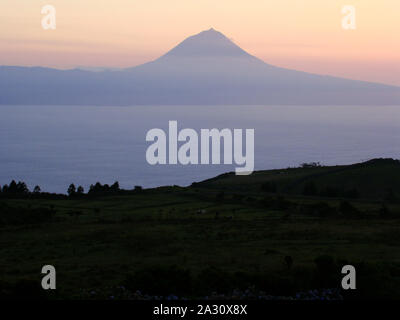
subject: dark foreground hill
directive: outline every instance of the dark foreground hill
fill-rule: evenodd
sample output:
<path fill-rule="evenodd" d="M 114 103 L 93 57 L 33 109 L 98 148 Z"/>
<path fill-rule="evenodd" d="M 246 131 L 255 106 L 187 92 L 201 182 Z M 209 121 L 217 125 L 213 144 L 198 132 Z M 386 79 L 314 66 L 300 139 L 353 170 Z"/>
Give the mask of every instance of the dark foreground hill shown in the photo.
<path fill-rule="evenodd" d="M 323 166 L 317 163 L 304 164 L 298 168 L 292 168 L 262 171 L 258 171 L 249 176 L 237 176 L 233 173 L 229 173 L 201 182 L 192 185 L 201 188 L 227 190 L 234 192 L 256 193 L 262 190 L 277 193 L 296 195 L 309 195 L 325 197 L 348 197 L 381 200 L 393 198 L 397 195 L 400 196 L 400 161 L 392 159 L 373 159 L 368 161 L 351 165 Z"/>
<path fill-rule="evenodd" d="M 400 105 L 400 87 L 308 73 L 273 66 L 251 55 L 242 49 L 220 32 L 210 29 L 186 39 L 164 55 L 154 61 L 139 66 L 118 71 L 106 71 L 94 72 L 77 69 L 71 70 L 60 70 L 37 67 L 32 68 L 8 66 L 0 67 L 0 104 L 53 105 L 272 105 Z"/>
<path fill-rule="evenodd" d="M 177 297 L 196 298 L 272 299 L 279 297 L 322 299 L 330 298 L 359 299 L 375 298 L 400 299 L 400 243 L 399 160 L 378 159 L 349 166 L 319 167 L 314 163 L 298 168 L 255 172 L 252 176 L 246 177 L 228 174 L 184 188 L 178 187 L 163 187 L 152 189 L 119 190 L 116 184 L 111 187 L 95 184 L 89 194 L 54 195 L 37 192 L 18 194 L 2 193 L 0 200 L 0 298 L 101 299 L 149 299 L 161 296 L 173 299 Z M 40 287 L 42 265 L 53 265 L 57 271 L 57 290 L 45 293 Z M 348 263 L 356 267 L 357 274 L 357 291 L 344 291 L 341 287 L 341 268 Z"/>

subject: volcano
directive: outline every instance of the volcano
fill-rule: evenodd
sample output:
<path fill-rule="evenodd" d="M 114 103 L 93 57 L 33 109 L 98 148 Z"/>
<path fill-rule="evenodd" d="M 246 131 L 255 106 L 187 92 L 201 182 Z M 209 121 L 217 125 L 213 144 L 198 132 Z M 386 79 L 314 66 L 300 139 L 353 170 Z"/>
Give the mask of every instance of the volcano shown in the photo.
<path fill-rule="evenodd" d="M 269 64 L 248 53 L 220 32 L 213 29 L 209 29 L 186 39 L 158 59 L 138 66 L 117 71 L 107 71 L 95 72 L 77 69 L 69 70 L 61 70 L 37 67 L 0 67 L 0 104 L 96 105 L 400 105 L 400 87 L 314 74 L 277 67 Z"/>

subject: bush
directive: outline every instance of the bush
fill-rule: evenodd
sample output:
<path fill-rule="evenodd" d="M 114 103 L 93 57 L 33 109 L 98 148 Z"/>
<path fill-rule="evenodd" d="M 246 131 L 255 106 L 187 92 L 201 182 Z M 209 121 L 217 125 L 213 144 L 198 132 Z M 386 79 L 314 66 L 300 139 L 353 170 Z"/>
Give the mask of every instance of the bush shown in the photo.
<path fill-rule="evenodd" d="M 321 166 L 320 162 L 311 162 L 309 163 L 303 163 L 300 165 L 302 169 L 303 168 L 310 168 L 321 167 Z"/>

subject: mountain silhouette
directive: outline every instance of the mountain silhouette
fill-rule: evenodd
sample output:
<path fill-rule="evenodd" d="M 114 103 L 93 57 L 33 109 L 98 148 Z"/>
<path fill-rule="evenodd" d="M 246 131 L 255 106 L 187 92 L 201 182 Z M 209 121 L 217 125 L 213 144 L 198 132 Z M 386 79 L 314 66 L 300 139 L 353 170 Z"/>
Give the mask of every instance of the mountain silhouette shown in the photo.
<path fill-rule="evenodd" d="M 108 70 L 95 72 L 82 69 L 64 70 L 36 67 L 0 67 L 0 104 L 99 105 L 243 105 L 378 105 L 400 105 L 400 87 L 314 74 L 273 66 L 249 54 L 221 33 L 211 28 L 198 34 L 189 37 L 156 60 L 135 67 L 114 71 Z"/>
<path fill-rule="evenodd" d="M 160 58 L 161 59 L 165 58 L 180 57 L 218 56 L 223 57 L 252 57 L 252 56 L 235 44 L 220 32 L 217 31 L 212 28 L 195 35 L 189 37 L 183 41 Z"/>

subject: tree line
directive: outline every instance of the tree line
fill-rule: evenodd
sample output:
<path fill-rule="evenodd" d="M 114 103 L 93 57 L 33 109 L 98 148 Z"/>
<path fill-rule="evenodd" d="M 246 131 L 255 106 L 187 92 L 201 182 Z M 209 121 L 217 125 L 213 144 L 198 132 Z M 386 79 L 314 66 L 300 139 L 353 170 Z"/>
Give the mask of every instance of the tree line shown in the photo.
<path fill-rule="evenodd" d="M 67 193 L 68 197 L 77 197 L 87 195 L 105 195 L 123 193 L 127 192 L 132 191 L 138 192 L 143 190 L 141 186 L 135 186 L 133 190 L 124 190 L 120 188 L 118 180 L 111 185 L 105 184 L 104 185 L 99 182 L 90 185 L 88 192 L 86 194 L 83 186 L 77 186 L 73 183 L 70 184 L 67 189 Z M 52 193 L 42 192 L 41 188 L 37 184 L 31 192 L 30 190 L 25 182 L 12 180 L 9 184 L 6 184 L 2 186 L 0 184 L 0 197 L 11 197 L 44 196 L 50 196 L 65 197 L 65 195 Z"/>

